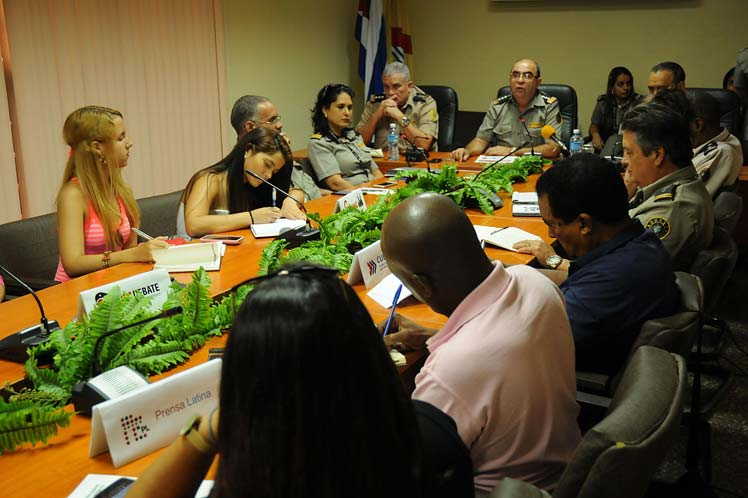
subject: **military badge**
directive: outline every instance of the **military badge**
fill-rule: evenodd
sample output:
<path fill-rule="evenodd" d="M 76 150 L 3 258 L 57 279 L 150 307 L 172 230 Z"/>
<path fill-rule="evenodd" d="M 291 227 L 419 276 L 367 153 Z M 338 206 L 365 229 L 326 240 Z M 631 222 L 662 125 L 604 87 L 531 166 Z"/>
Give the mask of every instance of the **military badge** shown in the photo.
<path fill-rule="evenodd" d="M 651 230 L 658 238 L 663 239 L 669 235 L 670 231 L 670 226 L 668 222 L 665 218 L 660 217 L 656 217 L 649 220 L 646 224 L 645 228 Z"/>

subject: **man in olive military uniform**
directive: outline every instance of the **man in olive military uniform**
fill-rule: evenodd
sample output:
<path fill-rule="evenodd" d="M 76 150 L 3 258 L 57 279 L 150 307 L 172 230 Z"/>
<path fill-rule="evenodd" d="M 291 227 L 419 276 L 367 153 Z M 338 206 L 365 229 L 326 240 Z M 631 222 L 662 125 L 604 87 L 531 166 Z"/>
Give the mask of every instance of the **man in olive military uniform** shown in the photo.
<path fill-rule="evenodd" d="M 436 140 L 438 136 L 438 114 L 435 100 L 416 86 L 411 80 L 409 68 L 404 63 L 394 62 L 385 66 L 382 78 L 386 98 L 378 103 L 375 95 L 367 104 L 356 129 L 362 136 L 365 143 L 373 142 L 376 148 L 385 148 L 391 123 L 397 123 L 400 136 L 399 148 L 402 152 L 409 147 L 408 141 L 425 150 L 436 149 Z M 407 139 L 403 139 L 403 134 Z"/>
<path fill-rule="evenodd" d="M 528 59 L 521 59 L 514 64 L 510 73 L 509 83 L 511 94 L 493 101 L 475 138 L 464 148 L 458 148 L 451 153 L 454 160 L 466 161 L 471 155 L 482 154 L 501 156 L 508 154 L 518 147 L 513 155 L 521 155 L 532 151 L 549 158 L 556 158 L 561 150 L 553 141 L 544 139 L 541 134 L 542 126 L 549 125 L 560 131 L 562 120 L 557 99 L 546 95 L 537 90 L 542 80 L 539 66 L 535 61 Z"/>
<path fill-rule="evenodd" d="M 692 152 L 689 134 L 689 126 L 685 119 L 674 111 L 656 103 L 639 106 L 629 111 L 622 123 L 624 156 L 623 163 L 626 167 L 628 179 L 637 189 L 630 203 L 630 216 L 637 219 L 658 236 L 671 256 L 674 271 L 688 271 L 698 252 L 710 246 L 713 236 L 714 220 L 713 205 L 710 196 L 692 164 Z"/>

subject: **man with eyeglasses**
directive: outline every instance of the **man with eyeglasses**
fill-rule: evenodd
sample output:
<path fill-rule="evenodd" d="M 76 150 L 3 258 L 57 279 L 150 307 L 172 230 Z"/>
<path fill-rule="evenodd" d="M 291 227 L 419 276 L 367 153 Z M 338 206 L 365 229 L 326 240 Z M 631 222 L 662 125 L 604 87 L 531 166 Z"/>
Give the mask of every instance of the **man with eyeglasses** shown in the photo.
<path fill-rule="evenodd" d="M 678 310 L 680 300 L 670 256 L 657 234 L 645 229 L 641 222 L 629 214 L 628 197 L 623 180 L 613 164 L 594 154 L 582 153 L 561 161 L 541 175 L 536 186 L 542 218 L 548 227 L 549 235 L 557 240 L 573 261 L 563 260 L 554 253 L 547 264 L 556 270 L 540 270 L 561 287 L 575 343 L 577 370 L 615 375 L 623 366 L 645 320 L 672 315 Z M 522 241 L 513 246 L 521 252 L 532 253 L 541 246 L 533 241 Z"/>
<path fill-rule="evenodd" d="M 266 97 L 255 95 L 244 95 L 235 102 L 231 112 L 230 122 L 237 134 L 237 140 L 245 134 L 260 126 L 273 129 L 282 135 L 290 145 L 290 139 L 282 132 L 283 126 L 282 119 L 273 103 Z M 303 168 L 301 164 L 293 162 L 292 166 L 291 181 L 293 187 L 289 193 L 295 198 L 301 201 L 316 199 L 323 194 L 312 178 Z"/>
<path fill-rule="evenodd" d="M 508 154 L 518 147 L 513 155 L 521 155 L 533 151 L 549 158 L 556 158 L 561 150 L 553 141 L 544 139 L 541 134 L 541 128 L 547 124 L 560 131 L 562 120 L 557 99 L 539 92 L 538 87 L 542 81 L 539 64 L 529 59 L 521 59 L 514 64 L 509 76 L 511 94 L 493 101 L 474 139 L 464 148 L 458 148 L 451 153 L 454 160 L 465 161 L 472 155 L 481 154 L 503 156 Z"/>

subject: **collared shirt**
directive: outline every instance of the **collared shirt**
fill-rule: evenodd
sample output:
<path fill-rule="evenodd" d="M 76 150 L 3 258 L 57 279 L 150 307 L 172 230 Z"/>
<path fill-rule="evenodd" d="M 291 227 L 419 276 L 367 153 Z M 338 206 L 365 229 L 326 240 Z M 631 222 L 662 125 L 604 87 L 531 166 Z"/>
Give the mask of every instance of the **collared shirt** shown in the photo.
<path fill-rule="evenodd" d="M 699 176 L 705 184 L 707 190 L 713 198 L 722 187 L 728 187 L 734 184 L 739 174 L 743 158 L 743 151 L 739 140 L 728 131 L 725 127 L 718 135 L 693 150 L 693 164 Z"/>
<path fill-rule="evenodd" d="M 618 134 L 623 117 L 627 111 L 639 103 L 643 100 L 643 96 L 633 92 L 624 102 L 619 103 L 613 95 L 608 94 L 600 95 L 595 106 L 591 120 L 591 124 L 596 125 L 604 142 L 612 135 Z"/>
<path fill-rule="evenodd" d="M 336 138 L 315 134 L 311 136 L 308 146 L 309 161 L 319 181 L 339 173 L 343 179 L 354 185 L 370 181 L 373 177 L 372 170 L 377 167 L 372 160 L 370 151 L 365 145 L 361 136 L 353 130 L 348 130 L 343 137 Z"/>
<path fill-rule="evenodd" d="M 671 256 L 674 271 L 688 271 L 698 252 L 708 247 L 711 243 L 713 235 L 714 221 L 713 202 L 703 183 L 699 178 L 693 166 L 689 166 L 677 170 L 645 187 L 638 190 L 629 204 L 629 215 L 639 220 L 645 228 L 653 231 L 660 239 Z"/>
<path fill-rule="evenodd" d="M 543 145 L 545 141 L 541 134 L 541 128 L 547 124 L 552 126 L 560 133 L 562 120 L 557 99 L 538 92 L 524 112 L 520 112 L 518 105 L 511 94 L 493 101 L 477 133 L 476 137 L 488 142 L 490 146 L 498 145 L 512 147 L 520 146 L 531 141 L 533 146 Z M 526 131 L 521 119 L 527 127 Z"/>
<path fill-rule="evenodd" d="M 445 325 L 427 344 L 430 354 L 417 377 L 413 398 L 431 403 L 453 418 L 463 441 L 470 450 L 473 465 L 476 490 L 491 491 L 503 477 L 513 477 L 545 488 L 554 484 L 569 461 L 580 439 L 577 417 L 576 388 L 573 341 L 561 293 L 551 281 L 534 269 L 521 265 L 506 268 L 498 261 L 491 274 L 463 300 L 451 315 Z"/>
<path fill-rule="evenodd" d="M 570 321 L 576 347 L 576 369 L 615 375 L 623 366 L 638 335 L 645 320 L 672 315 L 678 310 L 680 299 L 669 255 L 660 241 L 651 231 L 645 230 L 638 220 L 633 220 L 630 227 L 581 257 L 570 263 L 568 278 L 560 286 L 565 297 L 567 313 Z"/>
<path fill-rule="evenodd" d="M 438 113 L 436 103 L 432 97 L 416 86 L 411 89 L 406 104 L 400 109 L 413 125 L 424 134 L 434 137 L 432 149 L 436 151 L 436 140 L 438 136 Z M 389 133 L 389 124 L 394 123 L 399 124 L 395 119 L 385 115 L 380 119 L 375 128 L 373 138 L 374 148 L 384 148 L 387 144 L 387 137 Z M 381 104 L 377 102 L 368 102 L 365 107 L 356 129 L 360 130 L 371 118 Z M 402 151 L 406 150 L 410 144 L 400 137 L 398 148 Z"/>

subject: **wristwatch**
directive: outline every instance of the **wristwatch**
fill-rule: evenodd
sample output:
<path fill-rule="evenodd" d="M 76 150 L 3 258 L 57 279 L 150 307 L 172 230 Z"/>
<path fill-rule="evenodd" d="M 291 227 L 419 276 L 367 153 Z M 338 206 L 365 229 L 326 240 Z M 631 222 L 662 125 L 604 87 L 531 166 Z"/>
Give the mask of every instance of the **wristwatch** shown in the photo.
<path fill-rule="evenodd" d="M 545 263 L 550 269 L 554 269 L 554 270 L 563 262 L 563 258 L 556 254 L 553 254 L 546 259 Z"/>
<path fill-rule="evenodd" d="M 406 128 L 410 123 L 410 119 L 406 116 L 405 116 L 399 121 L 399 125 L 402 127 L 400 128 Z"/>
<path fill-rule="evenodd" d="M 180 431 L 180 435 L 186 439 L 191 445 L 201 453 L 206 454 L 211 454 L 215 453 L 214 443 L 212 444 L 199 432 L 199 428 L 202 418 L 198 413 L 188 420 L 188 422 Z"/>

